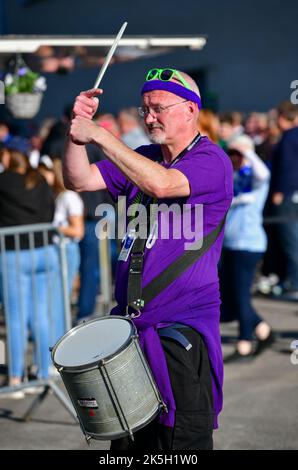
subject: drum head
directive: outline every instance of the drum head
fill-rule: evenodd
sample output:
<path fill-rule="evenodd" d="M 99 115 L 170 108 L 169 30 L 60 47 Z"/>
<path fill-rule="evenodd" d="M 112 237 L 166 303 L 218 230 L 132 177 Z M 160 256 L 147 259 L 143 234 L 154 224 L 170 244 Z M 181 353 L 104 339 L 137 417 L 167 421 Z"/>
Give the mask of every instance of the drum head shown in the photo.
<path fill-rule="evenodd" d="M 97 319 L 78 326 L 71 330 L 58 342 L 53 351 L 53 360 L 57 365 L 65 367 L 78 367 L 87 366 L 98 363 L 100 360 L 105 359 L 114 355 L 128 343 L 133 333 L 133 326 L 132 322 L 124 318 L 115 317 L 111 316 Z"/>

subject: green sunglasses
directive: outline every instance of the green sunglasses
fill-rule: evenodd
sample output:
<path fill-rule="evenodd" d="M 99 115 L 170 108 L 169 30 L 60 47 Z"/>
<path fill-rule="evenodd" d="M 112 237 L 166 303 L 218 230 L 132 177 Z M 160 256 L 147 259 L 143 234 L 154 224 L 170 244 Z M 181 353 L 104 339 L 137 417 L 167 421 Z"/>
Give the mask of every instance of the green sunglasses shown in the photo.
<path fill-rule="evenodd" d="M 162 81 L 169 81 L 174 77 L 178 78 L 178 79 L 187 89 L 192 90 L 191 87 L 181 75 L 177 70 L 173 69 L 165 68 L 167 69 L 159 69 L 156 68 L 152 69 L 148 72 L 146 77 L 146 81 L 150 81 L 155 79 L 159 79 Z"/>

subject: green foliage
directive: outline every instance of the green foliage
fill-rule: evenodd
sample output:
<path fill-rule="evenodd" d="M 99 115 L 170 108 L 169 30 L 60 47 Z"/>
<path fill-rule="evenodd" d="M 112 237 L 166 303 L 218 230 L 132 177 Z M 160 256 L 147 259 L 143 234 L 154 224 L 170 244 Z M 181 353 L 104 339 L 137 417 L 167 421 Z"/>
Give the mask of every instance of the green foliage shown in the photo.
<path fill-rule="evenodd" d="M 13 74 L 7 74 L 5 78 L 5 91 L 7 95 L 19 93 L 34 93 L 44 91 L 46 88 L 45 79 L 38 74 L 23 66 L 17 73 Z"/>

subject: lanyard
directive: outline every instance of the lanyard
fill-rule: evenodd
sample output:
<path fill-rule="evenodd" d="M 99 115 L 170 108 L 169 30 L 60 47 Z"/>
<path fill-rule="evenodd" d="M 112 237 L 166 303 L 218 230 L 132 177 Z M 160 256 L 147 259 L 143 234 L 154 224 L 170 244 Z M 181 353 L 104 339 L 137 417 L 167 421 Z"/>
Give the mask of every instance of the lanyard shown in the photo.
<path fill-rule="evenodd" d="M 187 147 L 182 150 L 171 163 L 169 167 L 170 168 L 177 164 L 188 151 L 192 150 L 195 145 L 200 141 L 202 137 L 200 133 L 198 133 L 190 143 Z M 150 196 L 144 194 L 146 193 L 139 191 L 141 192 L 138 192 L 132 203 L 136 203 L 142 205 L 146 207 L 154 201 L 155 204 L 158 201 Z M 130 216 L 129 219 L 130 221 L 134 219 L 134 216 Z M 162 161 L 158 159 L 158 163 L 162 163 Z"/>
<path fill-rule="evenodd" d="M 200 133 L 198 133 L 188 146 L 180 152 L 176 158 L 172 161 L 169 167 L 170 168 L 180 161 L 183 156 L 189 151 L 200 141 L 201 137 L 202 137 Z"/>

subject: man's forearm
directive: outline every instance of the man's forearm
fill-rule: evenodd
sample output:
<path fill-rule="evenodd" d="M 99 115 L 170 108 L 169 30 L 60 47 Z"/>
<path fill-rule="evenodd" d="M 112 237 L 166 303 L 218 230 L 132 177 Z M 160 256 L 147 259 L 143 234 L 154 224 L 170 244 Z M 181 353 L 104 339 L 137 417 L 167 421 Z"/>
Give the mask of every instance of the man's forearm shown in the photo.
<path fill-rule="evenodd" d="M 70 136 L 74 141 L 86 144 L 91 143 L 100 146 L 110 160 L 133 184 L 137 186 L 145 193 L 149 195 L 160 199 L 168 197 L 187 197 L 190 193 L 190 188 L 188 180 L 184 174 L 175 169 L 167 169 L 134 151 L 129 148 L 104 128 L 99 127 L 90 120 L 82 116 L 76 116 L 72 121 L 70 129 Z M 97 166 L 93 164 L 88 167 L 88 160 L 85 151 L 69 143 L 66 150 L 65 173 L 65 177 L 72 187 L 78 191 L 93 191 L 106 188 L 106 184 Z"/>
<path fill-rule="evenodd" d="M 108 132 L 103 129 L 99 129 L 94 135 L 93 143 L 99 145 L 109 158 L 119 169 L 126 177 L 143 191 L 152 196 L 156 196 L 157 191 L 162 190 L 163 186 L 165 186 L 167 179 L 167 170 L 157 163 L 156 163 L 132 150 Z"/>
<path fill-rule="evenodd" d="M 63 174 L 65 186 L 69 189 L 79 191 L 85 188 L 90 177 L 90 165 L 87 154 L 86 149 L 84 145 L 78 145 L 72 142 L 71 139 L 68 139 L 65 150 L 64 154 L 63 163 Z"/>

